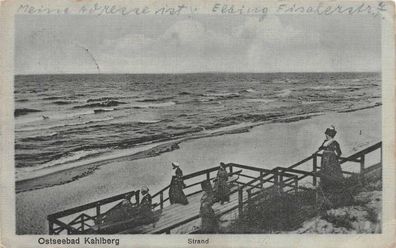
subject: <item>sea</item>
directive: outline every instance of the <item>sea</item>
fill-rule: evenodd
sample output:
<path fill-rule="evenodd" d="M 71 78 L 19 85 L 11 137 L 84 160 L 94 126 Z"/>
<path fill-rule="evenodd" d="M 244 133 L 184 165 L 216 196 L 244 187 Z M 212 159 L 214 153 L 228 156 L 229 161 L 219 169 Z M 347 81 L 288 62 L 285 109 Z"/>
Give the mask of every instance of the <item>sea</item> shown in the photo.
<path fill-rule="evenodd" d="M 114 153 L 118 151 L 185 137 L 207 131 L 236 126 L 244 123 L 297 121 L 301 116 L 331 112 L 347 112 L 381 105 L 381 74 L 374 73 L 202 73 L 180 74 L 72 74 L 40 75 L 16 75 L 14 85 L 15 109 L 15 153 L 16 181 L 22 180 L 38 171 L 48 168 L 56 169 L 62 165 Z"/>

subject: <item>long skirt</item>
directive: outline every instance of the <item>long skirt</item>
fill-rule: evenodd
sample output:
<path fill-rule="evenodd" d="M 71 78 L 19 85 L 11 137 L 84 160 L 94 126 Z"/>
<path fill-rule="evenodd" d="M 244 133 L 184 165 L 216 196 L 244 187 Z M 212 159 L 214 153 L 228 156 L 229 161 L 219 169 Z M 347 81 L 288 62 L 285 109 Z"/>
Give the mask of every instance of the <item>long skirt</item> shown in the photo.
<path fill-rule="evenodd" d="M 180 183 L 171 183 L 169 191 L 169 199 L 171 204 L 179 203 L 184 205 L 188 204 L 188 201 L 186 196 L 183 191 L 183 185 Z"/>
<path fill-rule="evenodd" d="M 352 200 L 348 190 L 346 189 L 345 180 L 343 176 L 341 167 L 337 156 L 332 152 L 326 152 L 326 150 L 323 154 L 321 166 L 321 170 L 319 174 L 321 180 L 320 185 L 327 203 L 332 207 L 339 206 L 347 204 Z"/>

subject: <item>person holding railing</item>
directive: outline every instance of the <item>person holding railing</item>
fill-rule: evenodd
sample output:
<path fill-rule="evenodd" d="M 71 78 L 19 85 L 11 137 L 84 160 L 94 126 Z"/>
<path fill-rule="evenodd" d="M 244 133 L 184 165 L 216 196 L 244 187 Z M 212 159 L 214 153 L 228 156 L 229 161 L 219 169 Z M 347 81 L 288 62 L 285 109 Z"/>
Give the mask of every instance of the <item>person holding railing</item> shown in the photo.
<path fill-rule="evenodd" d="M 175 175 L 173 176 L 172 177 L 169 190 L 169 199 L 171 204 L 179 203 L 184 205 L 188 204 L 188 201 L 186 196 L 183 191 L 183 188 L 185 188 L 185 185 L 183 179 L 183 173 L 181 169 L 180 170 L 180 165 L 176 162 L 172 162 L 172 166 L 175 171 Z"/>
<path fill-rule="evenodd" d="M 228 203 L 230 200 L 229 196 L 230 192 L 230 188 L 228 184 L 228 174 L 226 170 L 226 166 L 225 164 L 221 162 L 218 171 L 216 179 L 214 188 L 215 190 L 217 200 L 222 204 L 227 201 Z"/>
<path fill-rule="evenodd" d="M 340 164 L 339 159 L 342 153 L 341 149 L 339 144 L 334 138 L 337 132 L 334 126 L 330 126 L 332 127 L 326 129 L 325 134 L 326 138 L 320 147 L 319 146 L 318 152 L 323 151 L 322 155 L 321 164 L 321 168 L 319 172 L 320 180 L 320 186 L 324 194 L 327 199 L 327 204 L 332 205 L 339 205 L 345 202 L 346 198 L 341 197 L 345 195 L 344 188 L 344 178 Z"/>

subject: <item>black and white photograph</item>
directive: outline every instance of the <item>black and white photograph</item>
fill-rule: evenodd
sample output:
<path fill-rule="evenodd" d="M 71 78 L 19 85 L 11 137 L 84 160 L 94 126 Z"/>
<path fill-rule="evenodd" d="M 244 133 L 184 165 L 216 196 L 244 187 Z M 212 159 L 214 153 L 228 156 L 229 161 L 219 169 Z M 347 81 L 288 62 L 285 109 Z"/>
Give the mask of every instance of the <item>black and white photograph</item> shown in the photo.
<path fill-rule="evenodd" d="M 339 5 L 301 7 L 286 1 L 270 9 L 263 3 L 247 4 L 206 3 L 209 14 L 186 3 L 157 8 L 109 7 L 88 1 L 75 4 L 79 11 L 72 14 L 47 9 L 41 5 L 17 4 L 13 24 L 13 142 L 13 163 L 15 206 L 15 235 L 38 235 L 40 245 L 60 244 L 59 238 L 82 236 L 81 240 L 67 238 L 68 242 L 117 245 L 110 235 L 123 235 L 130 237 L 143 234 L 188 235 L 203 234 L 188 240 L 188 244 L 209 244 L 209 234 L 303 235 L 330 234 L 384 234 L 384 168 L 393 164 L 383 164 L 384 110 L 384 87 L 391 82 L 384 82 L 383 15 L 394 7 L 383 2 L 357 2 L 349 9 Z M 82 237 L 99 237 L 88 241 Z"/>

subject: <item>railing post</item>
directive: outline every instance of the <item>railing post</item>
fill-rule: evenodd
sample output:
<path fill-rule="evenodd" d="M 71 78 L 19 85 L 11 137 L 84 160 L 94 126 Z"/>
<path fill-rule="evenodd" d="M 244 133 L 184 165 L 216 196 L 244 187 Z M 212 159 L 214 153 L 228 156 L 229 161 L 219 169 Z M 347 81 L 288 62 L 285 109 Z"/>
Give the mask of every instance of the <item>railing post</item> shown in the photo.
<path fill-rule="evenodd" d="M 365 154 L 361 155 L 360 160 L 360 178 L 362 183 L 364 184 L 365 176 L 364 174 L 365 170 L 365 155 L 363 155 Z"/>
<path fill-rule="evenodd" d="M 140 190 L 136 190 L 138 191 L 135 191 L 135 195 L 136 205 L 139 206 L 140 202 Z"/>
<path fill-rule="evenodd" d="M 278 173 L 279 181 L 279 186 L 280 192 L 283 192 L 284 185 L 283 182 L 283 170 L 280 175 Z"/>
<path fill-rule="evenodd" d="M 278 191 L 279 187 L 279 181 L 278 174 L 278 170 L 275 170 L 274 173 L 273 178 L 274 176 L 274 184 Z"/>
<path fill-rule="evenodd" d="M 207 172 L 206 175 L 207 180 L 210 181 L 210 172 Z"/>
<path fill-rule="evenodd" d="M 264 174 L 261 170 L 260 172 L 260 187 L 263 188 L 263 183 L 264 185 L 263 180 L 264 182 L 263 175 Z"/>
<path fill-rule="evenodd" d="M 241 187 L 239 187 L 238 192 L 238 216 L 241 217 L 243 212 L 243 191 Z"/>
<path fill-rule="evenodd" d="M 248 203 L 250 206 L 251 202 L 251 189 L 249 189 L 247 190 L 248 198 Z"/>
<path fill-rule="evenodd" d="M 85 216 L 83 214 L 81 217 L 81 231 L 84 232 L 85 230 L 85 222 L 84 224 L 85 218 L 84 220 Z"/>
<path fill-rule="evenodd" d="M 96 214 L 98 225 L 97 224 L 98 228 L 99 229 L 100 229 L 101 219 L 100 207 L 100 203 L 97 203 L 96 208 Z"/>
<path fill-rule="evenodd" d="M 313 162 L 313 185 L 316 186 L 317 184 L 317 155 L 315 152 L 312 156 Z"/>
<path fill-rule="evenodd" d="M 293 179 L 294 181 L 295 193 L 297 196 L 298 192 L 298 180 L 297 176 L 293 178 L 295 179 Z"/>
<path fill-rule="evenodd" d="M 360 173 L 363 173 L 365 169 L 365 155 L 363 155 L 365 154 L 361 155 L 360 160 Z"/>
<path fill-rule="evenodd" d="M 233 173 L 233 166 L 231 165 L 230 164 L 229 169 L 230 173 Z"/>
<path fill-rule="evenodd" d="M 161 192 L 160 195 L 160 209 L 163 209 L 163 192 Z"/>
<path fill-rule="evenodd" d="M 382 165 L 383 157 L 383 150 L 382 145 L 381 143 L 380 150 L 380 162 Z"/>
<path fill-rule="evenodd" d="M 52 235 L 54 234 L 54 224 L 52 220 L 52 219 L 47 220 L 49 221 L 49 234 Z"/>

